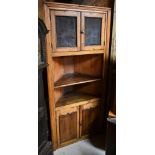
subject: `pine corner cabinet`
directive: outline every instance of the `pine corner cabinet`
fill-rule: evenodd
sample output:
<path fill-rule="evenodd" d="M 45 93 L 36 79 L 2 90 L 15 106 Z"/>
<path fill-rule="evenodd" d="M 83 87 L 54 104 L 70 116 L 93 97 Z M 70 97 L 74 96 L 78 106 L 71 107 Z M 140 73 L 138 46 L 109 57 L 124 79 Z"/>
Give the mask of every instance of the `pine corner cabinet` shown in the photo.
<path fill-rule="evenodd" d="M 53 148 L 55 149 L 85 138 L 92 133 L 94 134 L 98 132 L 103 123 L 104 100 L 105 96 L 106 76 L 108 68 L 109 52 L 110 25 L 111 13 L 111 9 L 103 7 L 87 6 L 80 5 L 49 2 L 44 2 L 44 9 L 45 14 L 44 21 L 49 31 L 46 37 L 47 59 L 48 66 L 47 68 L 48 80 L 49 102 L 51 126 L 51 133 Z"/>

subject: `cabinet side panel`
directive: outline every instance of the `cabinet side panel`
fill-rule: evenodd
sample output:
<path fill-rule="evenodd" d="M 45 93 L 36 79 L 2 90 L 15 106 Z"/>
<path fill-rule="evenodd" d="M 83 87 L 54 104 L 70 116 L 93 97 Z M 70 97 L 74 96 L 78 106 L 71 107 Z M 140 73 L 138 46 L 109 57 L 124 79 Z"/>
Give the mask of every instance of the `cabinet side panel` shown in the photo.
<path fill-rule="evenodd" d="M 74 73 L 74 61 L 73 57 L 59 57 L 57 58 L 53 58 L 54 72 L 54 82 L 55 82 L 60 79 L 63 75 L 70 73 Z"/>
<path fill-rule="evenodd" d="M 60 89 L 55 89 L 54 93 L 54 97 L 55 103 L 62 97 L 64 90 L 63 88 L 58 88 Z"/>
<path fill-rule="evenodd" d="M 46 25 L 46 26 L 49 31 L 46 36 L 46 47 L 47 61 L 48 65 L 47 70 L 48 88 L 49 96 L 49 100 L 50 116 L 51 133 L 51 138 L 53 145 L 53 147 L 54 151 L 57 147 L 57 136 L 56 125 L 55 112 L 54 95 L 54 85 L 53 68 L 53 63 L 51 55 L 52 48 L 51 47 L 51 25 L 49 9 L 44 3 L 45 18 L 44 21 Z"/>
<path fill-rule="evenodd" d="M 53 70 L 54 74 L 54 82 L 55 82 L 60 79 L 63 75 L 64 73 L 64 69 L 63 65 L 64 65 L 63 61 L 59 58 L 54 58 L 53 60 L 53 64 L 54 72 Z"/>

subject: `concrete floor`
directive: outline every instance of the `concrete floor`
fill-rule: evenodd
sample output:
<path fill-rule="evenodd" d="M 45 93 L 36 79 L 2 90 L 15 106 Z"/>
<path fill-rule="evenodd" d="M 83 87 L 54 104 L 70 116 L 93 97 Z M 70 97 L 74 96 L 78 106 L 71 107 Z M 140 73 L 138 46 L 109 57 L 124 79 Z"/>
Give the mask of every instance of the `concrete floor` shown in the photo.
<path fill-rule="evenodd" d="M 95 139 L 91 140 L 86 140 L 80 141 L 70 145 L 64 147 L 56 150 L 55 152 L 54 150 L 54 155 L 105 155 L 105 153 L 103 141 L 100 141 L 100 138 L 102 137 L 95 137 Z"/>

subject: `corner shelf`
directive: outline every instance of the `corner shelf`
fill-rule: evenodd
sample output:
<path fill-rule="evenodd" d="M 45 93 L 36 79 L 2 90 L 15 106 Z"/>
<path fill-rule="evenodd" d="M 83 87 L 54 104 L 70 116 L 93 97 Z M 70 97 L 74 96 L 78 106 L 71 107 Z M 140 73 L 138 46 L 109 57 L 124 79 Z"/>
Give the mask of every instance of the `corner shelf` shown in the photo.
<path fill-rule="evenodd" d="M 85 94 L 73 93 L 69 93 L 64 95 L 57 101 L 59 102 L 56 102 L 56 110 L 58 110 L 65 107 L 65 106 L 69 107 L 68 106 L 72 107 L 70 106 L 77 106 L 88 103 L 89 101 L 89 103 L 92 102 L 98 101 L 101 99 L 98 97 L 94 96 Z"/>
<path fill-rule="evenodd" d="M 101 78 L 97 78 L 87 75 L 76 73 L 69 73 L 71 74 L 67 74 L 63 76 L 57 81 L 55 82 L 54 87 L 55 88 L 59 88 L 69 86 L 80 84 L 86 83 L 93 82 L 101 80 Z"/>

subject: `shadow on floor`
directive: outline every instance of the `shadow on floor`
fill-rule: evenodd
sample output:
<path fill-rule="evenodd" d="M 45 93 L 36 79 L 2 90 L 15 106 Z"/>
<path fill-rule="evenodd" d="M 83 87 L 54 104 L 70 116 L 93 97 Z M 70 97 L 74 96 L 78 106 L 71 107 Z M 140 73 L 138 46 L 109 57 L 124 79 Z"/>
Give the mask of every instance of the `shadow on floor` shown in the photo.
<path fill-rule="evenodd" d="M 105 150 L 105 136 L 103 134 L 99 134 L 101 135 L 91 136 L 90 135 L 89 140 L 92 145 L 100 149 Z"/>
<path fill-rule="evenodd" d="M 105 155 L 105 153 L 103 141 L 103 136 L 101 135 L 97 136 L 94 136 L 96 137 L 89 139 L 80 141 L 64 147 L 57 149 L 54 153 L 54 155 Z"/>

